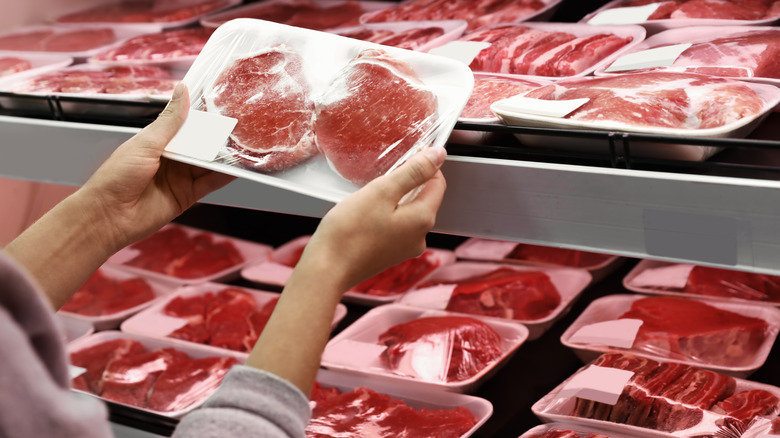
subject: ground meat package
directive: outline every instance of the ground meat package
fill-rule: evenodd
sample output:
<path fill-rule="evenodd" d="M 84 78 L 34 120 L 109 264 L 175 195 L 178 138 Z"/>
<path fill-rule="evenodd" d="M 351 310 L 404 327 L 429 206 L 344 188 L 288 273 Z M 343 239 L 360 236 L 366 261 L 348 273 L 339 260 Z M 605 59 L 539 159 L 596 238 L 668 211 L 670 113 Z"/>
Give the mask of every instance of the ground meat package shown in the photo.
<path fill-rule="evenodd" d="M 668 296 L 611 295 L 593 301 L 561 336 L 562 344 L 574 350 L 583 361 L 588 362 L 603 352 L 614 350 L 624 351 L 660 360 L 670 360 L 701 367 L 729 375 L 745 378 L 764 364 L 780 329 L 780 310 L 773 307 L 738 303 L 718 302 Z"/>
<path fill-rule="evenodd" d="M 401 298 L 400 304 L 421 308 L 443 310 L 522 324 L 529 329 L 529 339 L 535 339 L 539 337 L 565 314 L 584 289 L 590 284 L 591 276 L 584 269 L 566 268 L 536 268 L 488 263 L 457 262 L 441 268 Z"/>
<path fill-rule="evenodd" d="M 455 256 L 452 251 L 434 248 L 429 248 L 419 256 L 404 261 L 385 270 L 347 291 L 343 296 L 343 301 L 362 305 L 373 306 L 384 304 L 396 301 L 414 286 L 424 280 L 438 269 L 455 261 Z M 281 246 L 273 251 L 268 260 L 245 267 L 241 272 L 243 278 L 258 284 L 280 287 L 285 285 L 311 236 L 301 236 Z"/>
<path fill-rule="evenodd" d="M 121 327 L 122 332 L 157 339 L 163 339 L 176 345 L 191 345 L 196 344 L 216 353 L 227 351 L 237 352 L 244 356 L 248 355 L 265 326 L 279 298 L 279 293 L 215 283 L 205 283 L 180 288 L 164 300 L 158 302 L 124 322 Z M 333 322 L 333 328 L 346 316 L 347 310 L 343 304 L 338 304 Z"/>
<path fill-rule="evenodd" d="M 23 52 L 47 53 L 70 57 L 80 60 L 86 59 L 107 47 L 129 38 L 148 33 L 154 29 L 147 26 L 141 26 L 137 25 L 120 28 L 106 25 L 53 26 L 45 25 L 35 25 L 22 27 L 0 34 L 0 50 Z"/>
<path fill-rule="evenodd" d="M 522 434 L 519 438 L 632 438 L 632 435 L 617 433 L 610 431 L 604 431 L 591 426 L 584 426 L 580 424 L 575 424 L 558 422 L 554 422 L 537 426 Z"/>
<path fill-rule="evenodd" d="M 108 401 L 125 405 L 153 414 L 178 419 L 200 406 L 217 388 L 231 367 L 244 361 L 240 355 L 224 351 L 218 354 L 196 345 L 174 345 L 169 342 L 141 337 L 117 331 L 109 330 L 87 336 L 70 343 L 66 348 L 70 358 L 73 389 Z"/>
<path fill-rule="evenodd" d="M 441 21 L 411 21 L 376 23 L 368 23 L 351 27 L 330 30 L 331 33 L 373 43 L 411 50 L 426 52 L 431 49 L 440 46 L 461 36 L 466 27 L 466 22 L 462 20 L 445 20 Z"/>
<path fill-rule="evenodd" d="M 567 422 L 591 426 L 635 437 L 755 437 L 754 430 L 763 430 L 780 411 L 780 388 L 769 385 L 753 382 L 680 363 L 654 360 L 644 357 L 618 353 L 605 353 L 580 369 L 533 405 L 532 412 L 545 422 Z"/>
<path fill-rule="evenodd" d="M 467 393 L 474 391 L 502 365 L 528 337 L 528 330 L 524 325 L 489 318 L 416 308 L 395 304 L 387 304 L 370 310 L 360 318 L 331 339 L 324 352 L 321 365 L 326 368 L 393 384 L 399 388 L 433 388 L 456 392 Z"/>
<path fill-rule="evenodd" d="M 192 107 L 187 121 L 194 120 L 193 112 L 207 120 L 233 118 L 236 124 L 226 139 L 198 145 L 187 141 L 177 153 L 165 152 L 170 158 L 334 202 L 339 201 L 372 179 L 393 169 L 422 148 L 434 145 L 444 145 L 471 91 L 473 76 L 466 66 L 455 61 L 423 53 L 374 44 L 332 34 L 252 19 L 236 19 L 217 29 L 184 78 L 189 88 Z M 172 143 L 176 147 L 178 138 L 212 131 L 203 123 L 187 122 Z M 198 146 L 209 150 L 203 155 L 192 150 Z"/>
<path fill-rule="evenodd" d="M 369 380 L 356 375 L 321 369 L 318 373 L 315 388 L 312 393 L 313 414 L 306 431 L 308 438 L 340 436 L 368 436 L 385 437 L 412 436 L 416 438 L 439 438 L 445 429 L 451 436 L 464 438 L 472 435 L 486 422 L 493 412 L 492 404 L 484 399 L 468 395 L 417 387 L 400 387 L 391 383 Z"/>
<path fill-rule="evenodd" d="M 650 260 L 642 260 L 623 278 L 623 286 L 632 291 L 641 293 L 680 296 L 718 300 L 725 300 L 744 303 L 765 304 L 780 306 L 780 277 L 772 275 L 680 263 L 675 263 Z"/>
<path fill-rule="evenodd" d="M 54 19 L 58 24 L 69 25 L 94 23 L 109 24 L 120 28 L 141 24 L 158 30 L 162 29 L 175 28 L 196 23 L 203 15 L 240 4 L 242 0 L 115 0 L 101 3 L 95 6 L 62 15 Z"/>

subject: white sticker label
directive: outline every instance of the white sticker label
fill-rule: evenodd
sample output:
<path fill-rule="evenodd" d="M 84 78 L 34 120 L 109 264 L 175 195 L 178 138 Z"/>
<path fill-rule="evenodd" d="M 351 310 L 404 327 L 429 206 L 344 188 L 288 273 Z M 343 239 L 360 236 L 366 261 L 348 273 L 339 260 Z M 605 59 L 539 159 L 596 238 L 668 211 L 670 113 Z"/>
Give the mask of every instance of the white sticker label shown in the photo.
<path fill-rule="evenodd" d="M 440 310 L 446 309 L 452 294 L 457 285 L 451 284 L 444 284 L 410 291 L 405 294 L 401 300 L 401 303 L 424 308 Z"/>
<path fill-rule="evenodd" d="M 684 289 L 687 283 L 688 278 L 694 266 L 690 264 L 675 264 L 658 268 L 646 269 L 633 278 L 630 282 L 631 286 L 638 287 L 662 287 L 676 289 Z"/>
<path fill-rule="evenodd" d="M 500 241 L 484 239 L 478 239 L 470 242 L 467 248 L 464 248 L 463 254 L 464 258 L 469 258 L 479 260 L 500 260 L 505 258 L 517 247 L 518 243 L 509 241 Z"/>
<path fill-rule="evenodd" d="M 205 161 L 213 161 L 217 156 L 237 123 L 237 119 L 223 116 L 218 114 L 205 112 L 191 109 L 185 122 L 165 149 L 165 151 L 182 155 Z"/>
<path fill-rule="evenodd" d="M 74 379 L 80 376 L 86 372 L 88 370 L 85 368 L 80 367 L 70 364 L 68 364 L 68 371 L 70 378 L 70 379 Z"/>
<path fill-rule="evenodd" d="M 138 256 L 143 252 L 140 250 L 128 247 L 126 247 L 116 253 L 107 260 L 107 263 L 114 264 L 124 264 L 130 261 Z"/>
<path fill-rule="evenodd" d="M 273 262 L 264 262 L 245 269 L 242 274 L 248 279 L 254 281 L 282 285 L 286 284 L 294 269 L 288 266 Z"/>
<path fill-rule="evenodd" d="M 638 331 L 644 321 L 637 319 L 620 319 L 616 320 L 600 322 L 583 326 L 572 335 L 569 341 L 574 343 L 603 345 L 627 349 L 632 347 Z"/>
<path fill-rule="evenodd" d="M 322 356 L 323 362 L 333 363 L 353 367 L 363 368 L 378 367 L 383 367 L 380 357 L 383 354 L 387 347 L 383 345 L 375 344 L 345 339 L 327 347 Z"/>
<path fill-rule="evenodd" d="M 497 113 L 519 113 L 552 117 L 561 118 L 566 116 L 588 102 L 589 98 L 574 99 L 568 100 L 548 100 L 528 98 L 521 96 L 515 96 L 510 98 L 501 100 L 496 102 L 491 105 L 491 110 Z"/>
<path fill-rule="evenodd" d="M 644 6 L 615 8 L 602 11 L 588 21 L 589 25 L 611 25 L 634 24 L 638 24 L 646 22 L 651 15 L 656 11 L 661 4 L 659 3 L 653 3 Z"/>
<path fill-rule="evenodd" d="M 609 72 L 627 71 L 640 69 L 662 67 L 673 65 L 681 54 L 689 48 L 693 44 L 689 43 L 679 44 L 659 47 L 629 54 L 619 58 L 604 71 Z"/>
<path fill-rule="evenodd" d="M 613 405 L 616 403 L 626 385 L 633 376 L 634 372 L 614 368 L 602 367 L 592 365 L 581 372 L 572 377 L 570 381 L 565 385 L 557 395 L 559 398 L 576 397 L 606 404 Z"/>
<path fill-rule="evenodd" d="M 470 65 L 476 56 L 483 50 L 491 46 L 491 44 L 486 42 L 470 41 L 453 41 L 438 47 L 434 48 L 428 51 L 428 53 L 445 57 Z"/>

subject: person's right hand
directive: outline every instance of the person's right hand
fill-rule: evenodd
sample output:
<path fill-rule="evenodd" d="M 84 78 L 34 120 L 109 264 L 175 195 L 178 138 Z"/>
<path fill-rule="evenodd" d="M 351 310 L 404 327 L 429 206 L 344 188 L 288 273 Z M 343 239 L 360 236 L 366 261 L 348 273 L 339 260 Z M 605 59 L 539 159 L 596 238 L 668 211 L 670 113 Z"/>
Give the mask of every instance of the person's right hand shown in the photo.
<path fill-rule="evenodd" d="M 330 273 L 343 281 L 342 286 L 346 290 L 385 269 L 422 253 L 426 248 L 425 237 L 433 227 L 446 187 L 444 177 L 439 169 L 446 157 L 446 151 L 440 147 L 425 149 L 394 170 L 372 181 L 350 196 L 339 203 L 325 215 L 309 243 L 299 263 L 318 263 L 306 257 L 311 254 L 327 265 Z M 421 186 L 422 190 L 411 200 L 399 204 L 406 194 Z"/>

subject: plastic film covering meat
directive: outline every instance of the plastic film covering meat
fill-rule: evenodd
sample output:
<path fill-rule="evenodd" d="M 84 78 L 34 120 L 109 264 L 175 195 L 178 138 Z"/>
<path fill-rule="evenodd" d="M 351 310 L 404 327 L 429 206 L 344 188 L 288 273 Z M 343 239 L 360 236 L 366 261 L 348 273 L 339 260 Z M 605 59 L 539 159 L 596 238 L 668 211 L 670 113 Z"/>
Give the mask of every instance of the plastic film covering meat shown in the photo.
<path fill-rule="evenodd" d="M 702 266 L 694 266 L 689 275 L 683 292 L 697 295 L 767 302 L 780 303 L 780 277 L 766 274 L 761 274 Z"/>
<path fill-rule="evenodd" d="M 780 15 L 780 1 L 772 0 L 681 0 L 669 1 L 647 0 L 629 0 L 616 3 L 614 7 L 628 7 L 659 3 L 659 7 L 647 20 L 707 19 L 755 21 Z"/>
<path fill-rule="evenodd" d="M 502 356 L 501 336 L 487 324 L 473 318 L 454 316 L 440 316 L 438 317 L 424 317 L 396 325 L 379 335 L 378 344 L 387 346 L 383 358 L 394 372 L 426 381 L 443 382 L 457 382 L 466 380 L 476 375 Z"/>
<path fill-rule="evenodd" d="M 78 66 L 77 67 L 41 74 L 30 79 L 13 84 L 12 91 L 18 93 L 60 93 L 67 94 L 138 95 L 142 96 L 170 94 L 177 82 L 167 70 L 150 66 L 115 66 L 100 68 L 94 68 Z"/>
<path fill-rule="evenodd" d="M 114 30 L 108 27 L 92 27 L 77 29 L 47 27 L 41 27 L 8 34 L 0 37 L 0 50 L 6 50 L 40 52 L 83 52 L 99 48 L 117 41 L 117 35 Z"/>
<path fill-rule="evenodd" d="M 306 437 L 311 438 L 346 436 L 398 437 L 403 436 L 421 438 L 457 438 L 469 431 L 477 422 L 477 418 L 467 409 L 461 406 L 451 409 L 416 409 L 397 399 L 365 387 L 359 387 L 351 391 L 341 393 L 335 388 L 324 388 L 317 383 L 312 393 L 312 417 L 306 429 Z"/>
<path fill-rule="evenodd" d="M 157 62 L 187 57 L 195 57 L 202 49 L 215 29 L 198 27 L 142 35 L 125 41 L 118 46 L 100 52 L 93 57 L 92 61 L 136 62 L 140 61 Z"/>
<path fill-rule="evenodd" d="M 408 259 L 383 271 L 376 275 L 352 288 L 349 292 L 355 292 L 377 296 L 385 296 L 403 294 L 424 278 L 441 264 L 440 258 L 432 251 L 426 250 L 420 256 Z"/>
<path fill-rule="evenodd" d="M 460 116 L 461 119 L 496 119 L 497 115 L 489 108 L 494 102 L 522 94 L 543 85 L 548 85 L 547 81 L 542 82 L 526 79 L 497 76 L 481 76 L 475 76 L 474 88 L 471 95 L 465 107 Z"/>
<path fill-rule="evenodd" d="M 631 426 L 661 432 L 670 436 L 689 437 L 740 437 L 756 418 L 770 418 L 776 415 L 780 409 L 777 388 L 758 384 L 675 362 L 661 362 L 638 356 L 616 353 L 605 353 L 586 366 L 596 366 L 631 371 L 633 375 L 624 388 L 616 403 L 612 405 L 581 398 L 556 398 L 552 392 L 540 402 L 545 405 L 536 409 L 542 414 L 554 412 L 565 415 Z"/>
<path fill-rule="evenodd" d="M 117 1 L 99 5 L 83 10 L 63 15 L 55 20 L 61 23 L 157 23 L 178 22 L 198 17 L 206 13 L 229 6 L 231 2 L 227 0 L 141 0 L 139 1 Z"/>

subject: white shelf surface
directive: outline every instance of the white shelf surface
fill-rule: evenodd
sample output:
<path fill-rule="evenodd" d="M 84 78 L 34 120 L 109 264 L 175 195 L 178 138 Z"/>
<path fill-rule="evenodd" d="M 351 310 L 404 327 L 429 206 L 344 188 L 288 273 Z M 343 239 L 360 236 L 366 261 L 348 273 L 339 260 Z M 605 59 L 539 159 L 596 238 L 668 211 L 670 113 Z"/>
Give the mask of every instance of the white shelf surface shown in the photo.
<path fill-rule="evenodd" d="M 449 185 L 434 231 L 452 234 L 510 240 L 602 252 L 632 257 L 691 262 L 751 271 L 780 274 L 780 181 L 693 175 L 455 156 L 450 156 L 442 169 Z M 139 129 L 0 116 L 0 137 L 2 141 L 0 176 L 77 186 L 82 184 L 111 151 Z M 238 180 L 207 197 L 202 202 L 252 209 L 320 217 L 331 207 L 332 203 L 246 180 Z"/>

